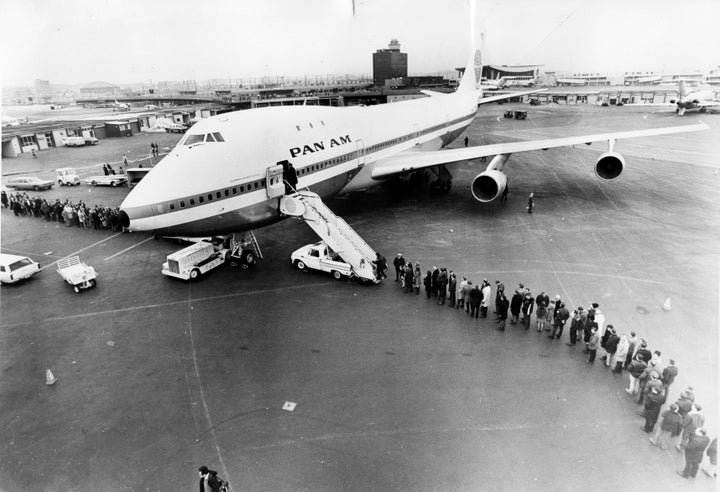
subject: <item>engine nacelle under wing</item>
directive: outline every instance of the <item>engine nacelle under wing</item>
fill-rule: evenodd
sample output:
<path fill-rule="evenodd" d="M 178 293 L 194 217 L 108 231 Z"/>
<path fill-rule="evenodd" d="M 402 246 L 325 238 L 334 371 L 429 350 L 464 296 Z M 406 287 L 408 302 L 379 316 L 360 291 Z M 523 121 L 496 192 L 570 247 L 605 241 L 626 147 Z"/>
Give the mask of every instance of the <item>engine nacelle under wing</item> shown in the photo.
<path fill-rule="evenodd" d="M 481 173 L 474 178 L 471 185 L 472 194 L 477 201 L 485 203 L 492 201 L 502 194 L 507 185 L 507 177 L 503 172 L 495 170 L 489 170 Z"/>
<path fill-rule="evenodd" d="M 601 155 L 598 159 L 595 166 L 595 174 L 599 179 L 611 181 L 617 179 L 623 172 L 625 164 L 624 158 L 619 154 L 615 152 L 608 152 Z"/>

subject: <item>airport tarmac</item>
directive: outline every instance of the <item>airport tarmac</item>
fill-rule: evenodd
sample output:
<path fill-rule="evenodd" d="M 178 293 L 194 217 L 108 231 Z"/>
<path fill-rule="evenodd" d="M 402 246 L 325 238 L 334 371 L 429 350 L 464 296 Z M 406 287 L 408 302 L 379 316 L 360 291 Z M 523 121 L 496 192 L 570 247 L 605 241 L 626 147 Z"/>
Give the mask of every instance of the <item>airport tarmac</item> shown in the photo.
<path fill-rule="evenodd" d="M 255 232 L 266 258 L 250 270 L 224 266 L 196 283 L 185 283 L 159 274 L 164 257 L 182 245 L 141 235 L 78 230 L 38 219 L 20 218 L 2 209 L 2 252 L 30 255 L 46 267 L 41 274 L 22 284 L 2 287 L 0 333 L 0 422 L 5 433 L 0 445 L 0 491 L 196 490 L 198 466 L 205 464 L 230 481 L 233 490 L 666 490 L 673 488 L 714 491 L 717 483 L 701 473 L 690 483 L 674 473 L 685 465 L 681 453 L 651 447 L 634 403 L 624 391 L 628 377 L 613 375 L 598 361 L 587 364 L 579 346 L 567 347 L 567 329 L 561 341 L 511 325 L 499 333 L 492 318 L 476 320 L 422 295 L 404 294 L 392 277 L 377 287 L 337 281 L 321 273 L 296 271 L 288 261 L 292 250 L 318 239 L 305 223 L 290 219 Z M 711 439 L 718 433 L 718 359 L 720 119 L 702 114 L 709 131 L 619 142 L 615 149 L 626 156 L 626 171 L 617 182 L 597 182 L 591 169 L 603 145 L 515 154 L 508 163 L 509 195 L 507 203 L 480 204 L 472 198 L 468 185 L 484 165 L 464 163 L 450 167 L 455 178 L 449 194 L 434 194 L 405 180 L 327 203 L 390 261 L 398 251 L 427 270 L 442 265 L 476 282 L 502 280 L 510 292 L 522 281 L 534 293 L 560 294 L 570 308 L 598 301 L 610 324 L 648 339 L 649 348 L 677 361 L 679 375 L 669 394 L 672 401 L 690 384 L 705 412 Z M 701 116 L 611 108 L 556 106 L 525 107 L 505 104 L 484 106 L 467 133 L 472 144 L 693 123 Z M 54 270 L 53 262 L 74 252 L 99 272 L 98 287 L 76 295 Z M 506 109 L 528 109 L 527 121 L 502 119 Z M 108 190 L 104 206 L 118 206 L 126 189 Z M 536 194 L 533 215 L 525 212 L 529 192 Z M 53 386 L 45 385 L 46 368 L 60 380 Z M 297 403 L 293 411 L 282 410 L 286 402 Z"/>

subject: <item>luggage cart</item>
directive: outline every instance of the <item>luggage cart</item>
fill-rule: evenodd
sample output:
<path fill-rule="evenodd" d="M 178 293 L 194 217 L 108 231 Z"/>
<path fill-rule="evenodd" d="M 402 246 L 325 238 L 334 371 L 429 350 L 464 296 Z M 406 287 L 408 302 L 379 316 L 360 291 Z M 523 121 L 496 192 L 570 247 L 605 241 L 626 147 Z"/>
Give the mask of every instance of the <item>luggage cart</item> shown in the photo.
<path fill-rule="evenodd" d="M 74 256 L 59 260 L 57 264 L 57 269 L 58 273 L 66 282 L 72 286 L 74 291 L 78 293 L 83 290 L 96 286 L 96 279 L 98 276 L 93 267 L 87 265 L 80 261 L 79 256 Z"/>

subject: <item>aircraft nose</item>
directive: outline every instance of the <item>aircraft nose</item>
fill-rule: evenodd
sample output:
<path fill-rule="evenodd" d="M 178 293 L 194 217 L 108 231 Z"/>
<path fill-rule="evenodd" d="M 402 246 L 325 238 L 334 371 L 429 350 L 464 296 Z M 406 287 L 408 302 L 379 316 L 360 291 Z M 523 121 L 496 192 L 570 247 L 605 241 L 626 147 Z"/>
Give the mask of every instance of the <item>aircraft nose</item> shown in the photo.
<path fill-rule="evenodd" d="M 130 224 L 130 219 L 128 215 L 124 210 L 120 210 L 119 214 L 118 215 L 119 221 L 122 227 L 125 228 L 129 228 Z"/>

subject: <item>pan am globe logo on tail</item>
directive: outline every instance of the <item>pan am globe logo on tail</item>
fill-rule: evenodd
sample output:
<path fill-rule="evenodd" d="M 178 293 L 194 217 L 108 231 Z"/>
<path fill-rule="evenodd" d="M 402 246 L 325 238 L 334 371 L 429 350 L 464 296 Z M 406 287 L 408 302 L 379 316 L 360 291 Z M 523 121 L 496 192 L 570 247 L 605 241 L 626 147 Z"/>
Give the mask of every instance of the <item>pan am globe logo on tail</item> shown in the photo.
<path fill-rule="evenodd" d="M 474 55 L 474 63 L 475 79 L 476 83 L 481 80 L 482 74 L 482 60 L 481 51 L 477 48 Z"/>

